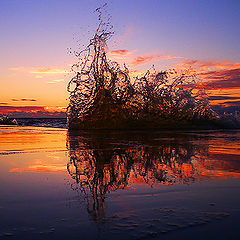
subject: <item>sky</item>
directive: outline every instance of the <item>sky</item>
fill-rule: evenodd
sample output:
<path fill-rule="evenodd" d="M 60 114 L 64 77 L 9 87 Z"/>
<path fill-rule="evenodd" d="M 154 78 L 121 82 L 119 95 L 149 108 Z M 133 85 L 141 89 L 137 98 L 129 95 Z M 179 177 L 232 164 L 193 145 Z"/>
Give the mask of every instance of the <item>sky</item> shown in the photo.
<path fill-rule="evenodd" d="M 93 35 L 98 23 L 95 9 L 107 3 L 106 11 L 110 14 L 115 34 L 110 40 L 108 57 L 123 63 L 125 62 L 131 71 L 139 74 L 145 71 L 154 64 L 159 71 L 170 68 L 180 69 L 193 67 L 203 79 L 213 105 L 218 105 L 226 107 L 234 106 L 240 107 L 240 0 L 234 0 L 105 0 L 70 0 L 66 1 L 60 0 L 20 0 L 0 0 L 0 28 L 1 32 L 0 43 L 0 114 L 9 114 L 13 116 L 25 116 L 29 117 L 44 116 L 63 116 L 68 103 L 67 84 L 73 75 L 70 71 L 71 67 L 77 60 L 69 53 L 69 49 L 78 50 L 83 49 Z"/>

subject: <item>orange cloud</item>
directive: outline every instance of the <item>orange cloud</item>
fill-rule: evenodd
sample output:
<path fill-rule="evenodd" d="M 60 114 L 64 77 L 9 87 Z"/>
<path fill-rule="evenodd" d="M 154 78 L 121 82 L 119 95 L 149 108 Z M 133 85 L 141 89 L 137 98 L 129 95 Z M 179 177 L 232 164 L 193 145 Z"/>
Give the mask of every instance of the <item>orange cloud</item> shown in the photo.
<path fill-rule="evenodd" d="M 222 70 L 231 70 L 240 68 L 240 63 L 232 63 L 227 61 L 219 62 L 214 61 L 196 60 L 186 60 L 181 63 L 181 65 L 186 66 L 188 66 L 197 67 L 203 70 L 213 70 L 217 69 Z"/>
<path fill-rule="evenodd" d="M 55 74 L 70 73 L 67 71 L 62 69 L 56 68 L 52 68 L 48 67 L 44 68 L 40 68 L 36 70 L 32 67 L 23 67 L 19 66 L 21 67 L 12 67 L 7 69 L 11 71 L 24 72 L 34 74 L 40 74 L 34 77 L 37 78 L 42 78 L 41 74 Z"/>
<path fill-rule="evenodd" d="M 65 79 L 55 79 L 57 80 L 52 80 L 47 83 L 51 84 L 55 84 L 61 82 L 65 81 L 63 80 Z"/>
<path fill-rule="evenodd" d="M 44 109 L 44 107 L 38 106 L 16 106 L 18 107 L 14 106 L 0 106 L 0 112 L 6 114 L 14 111 L 19 112 L 32 112 L 43 111 Z"/>
<path fill-rule="evenodd" d="M 38 101 L 35 99 L 29 99 L 24 98 L 20 99 L 10 99 L 13 101 L 31 101 L 29 102 Z"/>
<path fill-rule="evenodd" d="M 240 91 L 240 62 L 234 63 L 226 61 L 218 62 L 214 61 L 196 60 L 192 60 L 188 59 L 188 60 L 181 62 L 172 68 L 178 69 L 182 69 L 192 67 L 197 75 L 203 80 L 196 88 L 205 88 L 209 92 L 210 96 L 216 95 L 211 91 L 225 90 L 232 94 L 232 90 Z M 238 97 L 234 100 L 229 98 L 230 101 L 224 103 L 224 97 L 219 97 L 210 99 L 212 104 L 217 104 L 234 105 L 238 105 L 237 100 L 240 96 L 238 91 L 235 97 Z"/>
<path fill-rule="evenodd" d="M 124 56 L 125 56 L 132 53 L 132 51 L 126 50 L 117 50 L 113 51 L 108 52 L 112 55 L 116 55 L 119 56 L 117 55 Z"/>
<path fill-rule="evenodd" d="M 19 66 L 21 67 L 12 67 L 8 68 L 8 70 L 13 71 L 22 72 L 26 72 L 30 70 L 25 67 Z"/>
<path fill-rule="evenodd" d="M 39 74 L 56 74 L 69 73 L 65 70 L 59 69 L 43 68 L 40 68 L 42 69 L 39 69 L 35 71 L 30 71 L 30 73 Z"/>
<path fill-rule="evenodd" d="M 200 73 L 199 75 L 204 77 L 208 82 L 205 83 L 205 88 L 210 89 L 240 89 L 240 67 L 239 69 L 235 69 L 218 71 L 213 71 Z"/>
<path fill-rule="evenodd" d="M 133 65 L 137 65 L 142 64 L 149 62 L 161 60 L 163 59 L 164 60 L 168 60 L 175 59 L 184 58 L 182 57 L 170 55 L 153 55 L 151 56 L 137 56 L 132 62 Z"/>
<path fill-rule="evenodd" d="M 226 107 L 235 106 L 236 107 L 240 107 L 240 100 L 238 101 L 228 101 L 221 103 Z"/>
<path fill-rule="evenodd" d="M 136 57 L 134 61 L 131 63 L 135 65 L 142 64 L 148 62 L 150 62 L 154 60 L 154 57 L 153 56 L 149 56 L 143 57 L 140 56 Z"/>
<path fill-rule="evenodd" d="M 65 112 L 66 111 L 66 107 L 60 107 L 56 106 L 58 107 L 45 107 L 44 109 L 49 112 Z"/>

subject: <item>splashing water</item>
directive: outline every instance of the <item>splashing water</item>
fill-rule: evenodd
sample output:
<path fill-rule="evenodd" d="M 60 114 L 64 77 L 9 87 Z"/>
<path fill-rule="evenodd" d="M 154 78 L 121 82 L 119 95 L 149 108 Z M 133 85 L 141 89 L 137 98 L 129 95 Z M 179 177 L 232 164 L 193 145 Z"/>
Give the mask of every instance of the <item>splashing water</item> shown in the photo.
<path fill-rule="evenodd" d="M 68 116 L 68 125 L 69 129 L 120 129 L 163 128 L 195 126 L 204 123 L 209 123 L 218 119 L 219 117 L 211 108 L 207 96 L 203 90 L 195 91 L 194 87 L 198 79 L 196 75 L 189 70 L 178 72 L 172 69 L 165 71 L 157 71 L 153 68 L 147 71 L 144 76 L 132 78 L 125 64 L 122 69 L 117 62 L 107 59 L 107 42 L 113 35 L 112 26 L 109 21 L 103 21 L 101 8 L 96 9 L 99 15 L 99 24 L 94 36 L 90 41 L 89 45 L 82 52 L 73 52 L 79 61 L 72 66 L 72 71 L 76 73 L 69 83 L 67 88 L 70 94 L 70 100 L 67 112 Z"/>

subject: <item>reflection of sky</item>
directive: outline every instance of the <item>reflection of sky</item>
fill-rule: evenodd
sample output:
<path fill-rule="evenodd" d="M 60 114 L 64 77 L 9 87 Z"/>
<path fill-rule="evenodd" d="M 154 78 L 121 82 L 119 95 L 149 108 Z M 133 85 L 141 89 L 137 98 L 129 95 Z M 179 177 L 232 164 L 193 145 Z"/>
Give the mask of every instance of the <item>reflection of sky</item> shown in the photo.
<path fill-rule="evenodd" d="M 144 70 L 154 63 L 161 68 L 172 66 L 182 67 L 189 66 L 189 62 L 195 67 L 206 70 L 228 70 L 237 69 L 238 73 L 236 83 L 239 83 L 239 35 L 239 11 L 240 5 L 239 1 L 192 1 L 188 0 L 178 1 L 171 0 L 167 1 L 125 1 L 109 1 L 108 11 L 112 16 L 112 21 L 116 33 L 110 44 L 110 50 L 127 50 L 132 53 L 123 57 L 130 67 L 139 71 Z M 66 84 L 70 77 L 67 72 L 74 59 L 67 54 L 67 47 L 77 48 L 77 40 L 81 39 L 81 44 L 87 44 L 96 27 L 97 18 L 93 10 L 102 4 L 102 1 L 59 1 L 55 0 L 49 1 L 10 1 L 4 0 L 0 2 L 1 36 L 0 42 L 1 50 L 0 68 L 1 74 L 0 105 L 54 107 L 66 107 L 67 101 Z M 145 59 L 140 65 L 133 64 L 138 59 Z M 21 101 L 21 99 L 34 99 L 37 101 Z M 227 94 L 232 95 L 231 87 Z M 228 72 L 228 76 L 232 76 L 233 72 Z M 198 60 L 194 64 L 192 60 Z"/>
<path fill-rule="evenodd" d="M 141 236 L 145 234 L 165 234 L 169 232 L 178 236 L 187 232 L 191 232 L 192 226 L 198 226 L 202 231 L 210 223 L 219 225 L 223 231 L 209 230 L 211 234 L 224 236 L 238 233 L 236 226 L 238 222 L 235 218 L 239 212 L 239 198 L 238 194 L 239 182 L 239 132 L 225 133 L 216 132 L 160 133 L 133 135 L 131 142 L 126 142 L 123 133 L 116 135 L 98 135 L 94 133 L 82 135 L 74 134 L 67 137 L 66 130 L 50 129 L 51 128 L 10 127 L 1 129 L 0 134 L 0 229 L 3 239 L 7 238 L 9 234 L 19 239 L 73 239 L 80 235 L 87 239 L 94 239 L 101 234 L 106 239 L 122 239 L 127 236 L 131 239 L 131 234 Z M 190 179 L 184 184 L 172 184 L 175 182 L 153 182 L 153 174 L 161 170 L 167 171 L 169 180 L 173 174 L 178 179 Z M 102 188 L 103 195 L 93 192 L 91 196 L 87 195 L 88 188 L 94 190 L 100 190 L 104 182 L 107 192 Z M 134 168 L 127 177 L 127 185 L 119 184 L 125 173 L 130 167 Z M 117 182 L 109 177 L 112 164 L 122 161 L 126 164 L 115 164 L 114 172 Z M 160 162 L 155 172 L 145 166 Z M 228 231 L 228 226 L 226 221 L 230 217 L 232 231 Z M 92 178 L 98 176 L 88 183 L 88 177 Z M 96 175 L 91 175 L 91 170 L 95 170 Z M 73 177 L 79 176 L 79 183 Z M 96 161 L 89 164 L 94 156 Z M 176 231 L 184 227 L 184 231 Z M 69 173 L 66 168 L 71 168 Z M 126 159 L 127 155 L 132 159 Z"/>
<path fill-rule="evenodd" d="M 149 134 L 143 136 L 137 135 L 127 140 L 133 143 L 130 145 L 126 144 L 126 139 L 113 134 L 108 136 L 102 135 L 86 135 L 83 137 L 74 134 L 67 137 L 66 130 L 59 129 L 28 127 L 6 127 L 1 129 L 0 148 L 1 159 L 8 158 L 0 163 L 6 167 L 2 168 L 3 174 L 6 170 L 10 175 L 13 173 L 41 173 L 62 172 L 67 171 L 67 164 L 69 164 L 70 173 L 83 172 L 86 167 L 90 171 L 91 167 L 97 166 L 106 170 L 106 180 L 111 173 L 111 169 L 107 169 L 114 163 L 120 178 L 130 169 L 129 176 L 129 183 L 157 182 L 161 180 L 155 179 L 154 174 L 163 170 L 177 182 L 185 182 L 192 178 L 199 180 L 206 178 L 218 178 L 239 177 L 239 168 L 238 159 L 240 154 L 239 133 L 229 133 L 225 134 L 220 132 L 198 133 L 196 136 L 189 133 L 185 135 L 179 134 L 161 133 L 157 133 L 149 138 Z M 149 172 L 146 175 L 142 175 L 145 171 Z M 66 154 L 67 150 L 69 152 L 67 157 Z M 144 171 L 144 166 L 147 167 Z M 144 176 L 147 177 L 144 181 Z"/>

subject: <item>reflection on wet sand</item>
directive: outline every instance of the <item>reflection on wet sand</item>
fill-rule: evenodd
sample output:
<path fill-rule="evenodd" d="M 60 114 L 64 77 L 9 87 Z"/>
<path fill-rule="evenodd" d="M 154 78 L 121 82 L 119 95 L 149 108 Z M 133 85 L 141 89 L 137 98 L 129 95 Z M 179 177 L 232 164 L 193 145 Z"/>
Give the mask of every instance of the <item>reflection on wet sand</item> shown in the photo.
<path fill-rule="evenodd" d="M 214 145 L 218 143 L 216 139 L 207 134 L 186 134 L 178 132 L 172 133 L 167 132 L 163 133 L 126 133 L 121 132 L 115 133 L 68 133 L 68 137 L 67 144 L 69 152 L 69 162 L 67 166 L 68 171 L 74 181 L 72 188 L 76 190 L 80 190 L 84 195 L 87 203 L 87 211 L 94 220 L 99 221 L 104 218 L 104 201 L 107 193 L 119 189 L 129 188 L 136 184 L 148 184 L 151 186 L 156 186 L 160 184 L 188 183 L 207 179 L 240 177 L 239 166 L 238 161 L 214 160 Z M 233 139 L 225 139 L 226 143 L 234 143 Z M 220 155 L 224 158 L 224 152 Z"/>
<path fill-rule="evenodd" d="M 84 239 L 152 239 L 212 239 L 213 234 L 218 239 L 239 239 L 238 221 L 240 212 L 239 205 L 240 197 L 239 193 L 240 165 L 240 131 L 224 132 L 219 131 L 153 132 L 126 132 L 120 131 L 111 133 L 103 132 L 69 132 L 59 129 L 27 127 L 3 127 L 0 133 L 0 238 L 8 239 L 10 235 L 12 239 L 76 239 L 80 237 Z"/>

